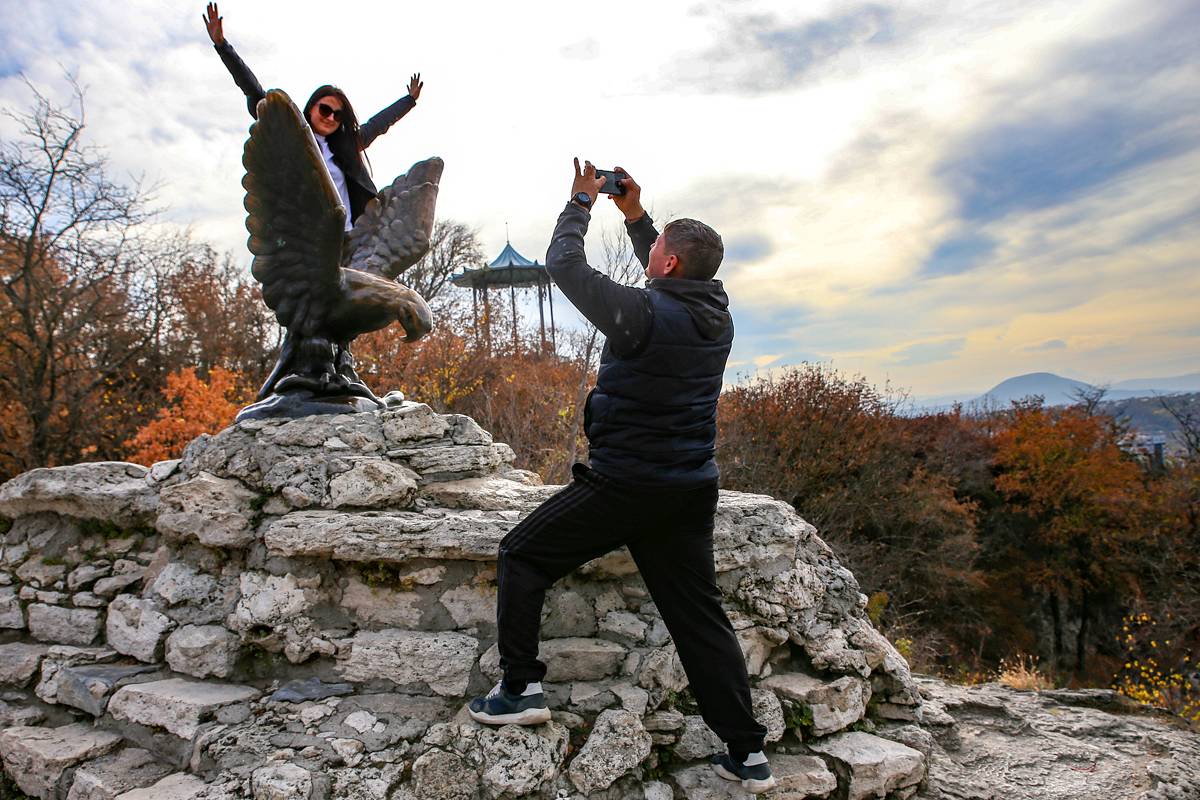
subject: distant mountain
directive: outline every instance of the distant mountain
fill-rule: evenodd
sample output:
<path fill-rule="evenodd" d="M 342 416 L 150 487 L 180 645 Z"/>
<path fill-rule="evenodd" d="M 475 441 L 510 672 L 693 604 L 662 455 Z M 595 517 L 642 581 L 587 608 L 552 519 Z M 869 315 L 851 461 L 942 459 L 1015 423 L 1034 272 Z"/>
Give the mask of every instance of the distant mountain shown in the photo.
<path fill-rule="evenodd" d="M 1126 380 L 1112 384 L 1110 388 L 1117 391 L 1125 390 L 1142 391 L 1149 391 L 1157 394 L 1171 392 L 1200 392 L 1200 371 L 1180 376 L 1165 378 Z"/>
<path fill-rule="evenodd" d="M 1012 401 L 1036 395 L 1042 396 L 1047 405 L 1065 405 L 1077 402 L 1079 392 L 1094 390 L 1094 385 L 1046 372 L 1037 372 L 1006 379 L 981 395 L 963 394 L 918 398 L 911 402 L 911 414 L 949 409 L 957 404 L 987 408 L 1008 407 Z M 1174 377 L 1125 380 L 1106 386 L 1105 401 L 1119 401 L 1135 398 L 1195 392 L 1200 392 L 1200 371 Z"/>
<path fill-rule="evenodd" d="M 1076 402 L 1078 393 L 1093 390 L 1092 385 L 1083 382 L 1062 377 L 1051 373 L 1039 372 L 1006 379 L 973 401 L 978 405 L 1007 407 L 1012 401 L 1036 395 L 1042 396 L 1047 405 L 1062 405 Z"/>

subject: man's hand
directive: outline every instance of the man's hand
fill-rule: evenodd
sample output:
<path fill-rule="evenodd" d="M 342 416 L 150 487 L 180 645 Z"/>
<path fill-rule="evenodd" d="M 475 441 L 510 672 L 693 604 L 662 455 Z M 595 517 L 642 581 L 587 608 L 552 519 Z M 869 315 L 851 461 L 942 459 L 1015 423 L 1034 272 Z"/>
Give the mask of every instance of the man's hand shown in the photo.
<path fill-rule="evenodd" d="M 423 83 L 420 78 L 420 73 L 415 73 L 410 79 L 408 86 L 408 93 L 414 101 L 418 100 L 423 88 Z"/>
<path fill-rule="evenodd" d="M 633 222 L 645 215 L 645 211 L 640 202 L 641 187 L 623 167 L 615 166 L 614 171 L 625 173 L 626 177 L 618 181 L 619 185 L 625 189 L 624 195 L 610 195 L 611 198 L 624 215 L 627 222 Z"/>
<path fill-rule="evenodd" d="M 606 181 L 605 177 L 596 178 L 596 167 L 589 161 L 585 161 L 583 170 L 580 169 L 579 158 L 574 159 L 575 176 L 572 188 L 572 197 L 579 192 L 584 192 L 589 195 L 593 205 L 600 189 Z"/>
<path fill-rule="evenodd" d="M 207 13 L 202 16 L 209 36 L 214 45 L 221 46 L 225 41 L 223 30 L 222 18 L 219 14 L 217 3 L 207 3 Z"/>

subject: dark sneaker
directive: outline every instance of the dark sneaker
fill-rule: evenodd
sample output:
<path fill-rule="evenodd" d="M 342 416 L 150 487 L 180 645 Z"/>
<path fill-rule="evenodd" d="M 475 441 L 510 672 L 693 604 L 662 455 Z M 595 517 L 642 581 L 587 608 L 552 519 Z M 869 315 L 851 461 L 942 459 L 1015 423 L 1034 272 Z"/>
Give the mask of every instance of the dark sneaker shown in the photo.
<path fill-rule="evenodd" d="M 728 753 L 713 756 L 711 761 L 714 771 L 724 779 L 741 782 L 742 788 L 754 794 L 764 793 L 777 785 L 764 754 L 760 751 L 749 755 L 743 764 L 736 763 Z"/>
<path fill-rule="evenodd" d="M 551 719 L 551 713 L 547 706 L 540 682 L 530 683 L 521 694 L 509 693 L 500 681 L 485 697 L 472 699 L 468 705 L 469 715 L 477 722 L 494 725 L 514 724 L 523 725 L 534 725 L 547 722 Z"/>

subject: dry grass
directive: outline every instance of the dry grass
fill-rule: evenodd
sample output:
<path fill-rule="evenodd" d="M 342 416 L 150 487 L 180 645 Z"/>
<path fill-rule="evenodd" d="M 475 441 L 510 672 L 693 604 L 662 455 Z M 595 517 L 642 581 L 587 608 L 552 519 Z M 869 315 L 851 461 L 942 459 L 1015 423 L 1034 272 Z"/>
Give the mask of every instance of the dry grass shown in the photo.
<path fill-rule="evenodd" d="M 1001 660 L 996 679 L 1001 684 L 1018 690 L 1035 691 L 1054 688 L 1054 681 L 1039 669 L 1037 657 L 1032 655 L 1017 654 L 1014 658 Z"/>

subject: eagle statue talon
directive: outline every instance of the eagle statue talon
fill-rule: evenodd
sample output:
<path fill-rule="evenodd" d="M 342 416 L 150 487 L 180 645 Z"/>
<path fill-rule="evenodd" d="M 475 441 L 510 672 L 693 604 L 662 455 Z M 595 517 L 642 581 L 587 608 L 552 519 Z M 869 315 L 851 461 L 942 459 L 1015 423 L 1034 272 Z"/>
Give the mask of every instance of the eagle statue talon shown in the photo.
<path fill-rule="evenodd" d="M 286 93 L 273 89 L 261 100 L 243 153 L 246 220 L 254 276 L 262 285 L 263 299 L 287 332 L 278 361 L 260 391 L 258 401 L 239 412 L 238 420 L 268 417 L 371 410 L 388 406 L 358 376 L 349 347 L 357 336 L 400 322 L 406 341 L 415 341 L 430 331 L 434 322 L 428 305 L 418 293 L 396 281 L 399 276 L 428 252 L 443 161 L 435 157 L 418 162 L 370 201 L 349 233 L 344 232 L 345 213 L 310 129 Z"/>

